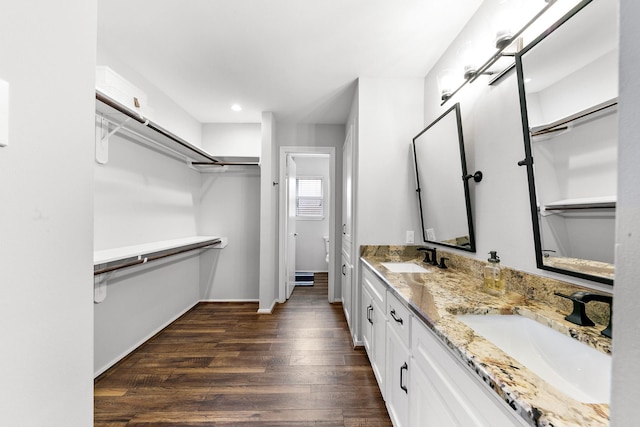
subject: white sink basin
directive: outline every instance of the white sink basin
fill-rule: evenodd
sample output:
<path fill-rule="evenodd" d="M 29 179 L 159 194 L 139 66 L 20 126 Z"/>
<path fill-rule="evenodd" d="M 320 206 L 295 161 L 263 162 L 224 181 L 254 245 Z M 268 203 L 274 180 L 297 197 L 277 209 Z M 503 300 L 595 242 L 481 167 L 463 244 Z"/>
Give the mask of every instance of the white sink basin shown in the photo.
<path fill-rule="evenodd" d="M 430 271 L 426 269 L 419 265 L 409 262 L 383 262 L 382 265 L 390 271 L 394 273 L 429 273 Z"/>
<path fill-rule="evenodd" d="M 498 347 L 546 381 L 573 399 L 586 403 L 610 403 L 610 385 L 611 357 L 592 348 L 572 338 L 528 318 L 516 315 L 461 315 L 456 317 L 480 335 Z"/>

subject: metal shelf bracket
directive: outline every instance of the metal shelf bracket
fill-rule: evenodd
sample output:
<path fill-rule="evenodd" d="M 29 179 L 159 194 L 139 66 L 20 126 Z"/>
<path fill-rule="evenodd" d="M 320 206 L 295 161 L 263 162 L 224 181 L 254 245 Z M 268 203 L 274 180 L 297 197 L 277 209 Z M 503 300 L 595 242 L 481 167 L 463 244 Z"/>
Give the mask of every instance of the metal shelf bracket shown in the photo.
<path fill-rule="evenodd" d="M 111 122 L 103 116 L 96 117 L 100 124 L 96 131 L 95 144 L 95 159 L 98 164 L 108 164 L 109 140 L 110 137 L 122 129 L 125 124 L 131 120 L 131 118 L 127 118 L 122 122 L 118 124 L 109 132 L 109 125 Z"/>

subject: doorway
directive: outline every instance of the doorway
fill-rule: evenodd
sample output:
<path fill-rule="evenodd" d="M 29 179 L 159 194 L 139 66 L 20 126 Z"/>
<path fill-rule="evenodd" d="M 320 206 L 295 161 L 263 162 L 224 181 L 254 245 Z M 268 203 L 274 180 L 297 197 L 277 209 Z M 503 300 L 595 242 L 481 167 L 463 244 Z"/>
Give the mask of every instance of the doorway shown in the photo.
<path fill-rule="evenodd" d="M 327 234 L 319 235 L 317 231 L 313 239 L 313 249 L 317 253 L 322 253 L 321 261 L 328 272 L 327 298 L 330 303 L 335 301 L 335 244 L 336 235 L 335 228 L 336 186 L 335 147 L 282 146 L 280 150 L 279 157 L 279 241 L 279 302 L 284 302 L 289 298 L 294 285 L 295 275 L 295 246 L 297 242 L 305 240 L 304 231 L 314 226 L 311 218 L 309 222 L 300 221 L 303 227 L 298 227 L 296 215 L 296 198 L 293 192 L 297 191 L 294 181 L 300 178 L 308 178 L 312 182 L 318 174 L 306 175 L 304 167 L 297 167 L 316 159 L 328 159 L 328 182 L 323 187 L 327 193 L 323 195 L 324 210 L 324 221 L 328 222 Z M 328 237 L 329 243 L 328 264 L 325 260 L 324 242 L 323 237 Z M 317 254 L 313 258 L 317 263 Z"/>

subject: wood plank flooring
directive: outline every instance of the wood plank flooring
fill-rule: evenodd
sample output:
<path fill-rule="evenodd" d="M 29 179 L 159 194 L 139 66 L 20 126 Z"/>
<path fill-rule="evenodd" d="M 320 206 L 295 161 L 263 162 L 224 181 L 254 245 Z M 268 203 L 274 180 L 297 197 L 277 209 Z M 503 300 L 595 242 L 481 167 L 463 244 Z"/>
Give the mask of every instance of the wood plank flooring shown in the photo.
<path fill-rule="evenodd" d="M 290 300 L 285 304 L 279 304 L 271 315 L 258 315 L 256 303 L 201 303 L 96 380 L 94 391 L 94 426 L 105 427 L 138 426 L 249 426 L 274 427 L 278 426 L 369 427 L 392 426 L 365 352 L 361 347 L 354 350 L 340 304 L 328 304 L 327 299 L 327 280 L 325 275 L 317 275 L 313 287 L 296 287 Z"/>

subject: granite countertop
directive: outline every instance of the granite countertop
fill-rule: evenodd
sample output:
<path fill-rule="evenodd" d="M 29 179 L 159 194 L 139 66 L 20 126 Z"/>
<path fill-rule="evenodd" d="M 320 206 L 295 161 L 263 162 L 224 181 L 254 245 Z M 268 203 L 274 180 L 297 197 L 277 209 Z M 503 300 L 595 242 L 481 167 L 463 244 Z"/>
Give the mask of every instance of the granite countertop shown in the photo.
<path fill-rule="evenodd" d="M 492 389 L 530 424 L 540 426 L 608 426 L 609 405 L 581 403 L 562 393 L 487 340 L 473 332 L 470 328 L 454 317 L 459 314 L 518 314 L 538 321 L 610 355 L 611 340 L 600 335 L 601 326 L 591 327 L 579 327 L 564 320 L 564 316 L 568 314 L 544 302 L 534 301 L 514 292 L 507 292 L 502 296 L 496 297 L 480 291 L 481 279 L 452 268 L 444 270 L 429 267 L 430 273 L 392 273 L 380 263 L 390 261 L 408 261 L 424 266 L 420 258 L 412 257 L 382 256 L 373 252 L 363 251 L 362 260 L 384 281 L 389 285 L 391 291 L 397 296 L 451 349 L 453 354 L 476 372 L 480 380 L 484 380 Z"/>

